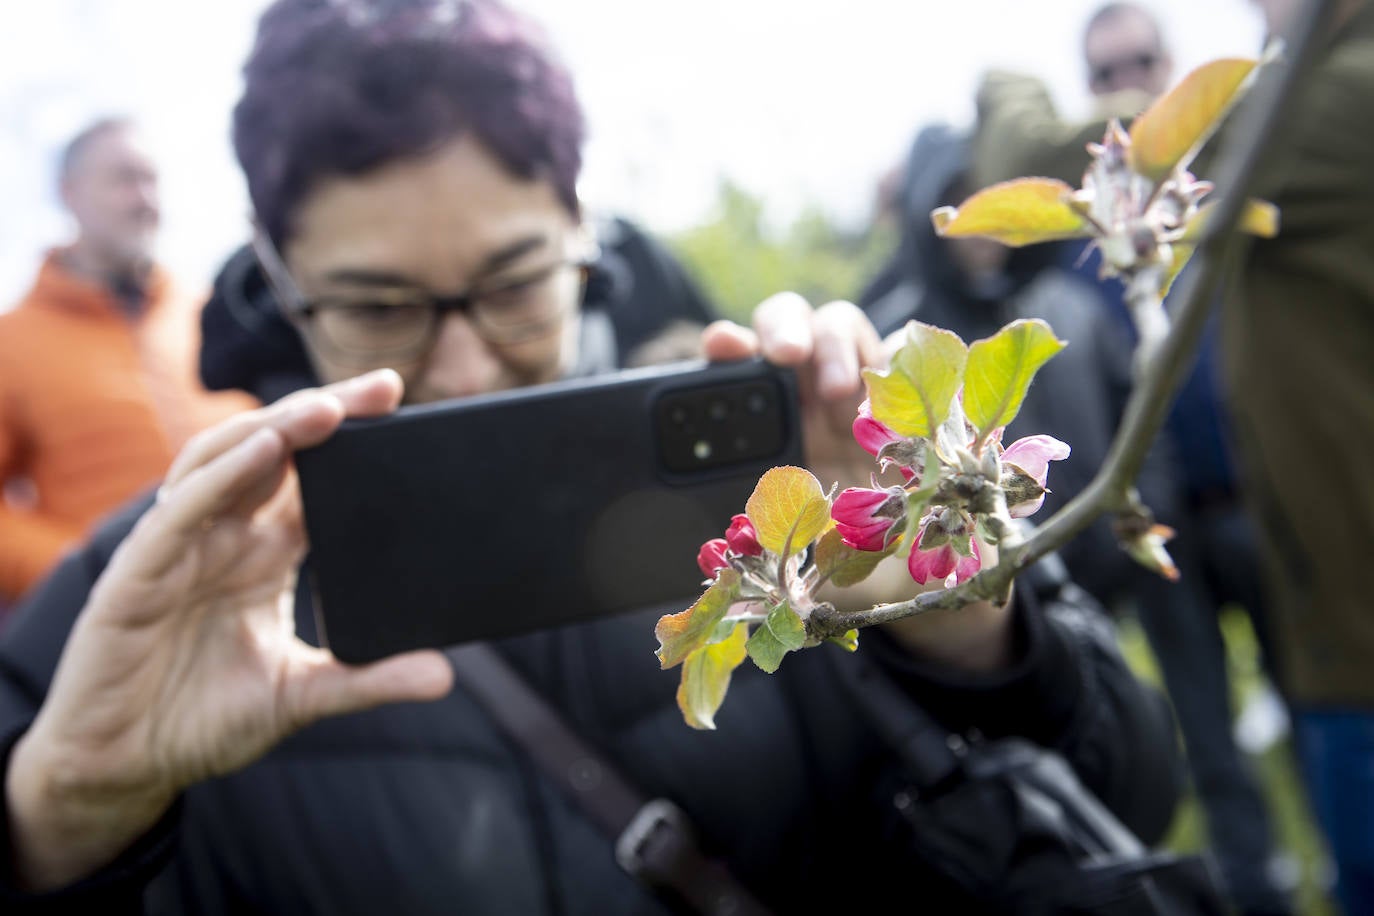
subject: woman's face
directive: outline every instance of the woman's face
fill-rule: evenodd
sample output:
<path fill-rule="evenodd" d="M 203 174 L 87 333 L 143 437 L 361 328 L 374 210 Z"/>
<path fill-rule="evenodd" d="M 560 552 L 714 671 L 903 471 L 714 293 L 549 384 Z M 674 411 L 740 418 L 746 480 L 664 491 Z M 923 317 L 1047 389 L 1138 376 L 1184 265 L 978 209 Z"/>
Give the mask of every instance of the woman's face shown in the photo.
<path fill-rule="evenodd" d="M 465 134 L 424 156 L 396 161 L 363 175 L 331 178 L 310 194 L 296 212 L 291 237 L 282 255 L 305 301 L 319 304 L 312 317 L 295 317 L 322 382 L 332 382 L 385 366 L 398 370 L 406 383 L 406 402 L 417 403 L 471 395 L 551 381 L 564 372 L 575 357 L 581 272 L 567 264 L 586 253 L 589 241 L 548 180 L 524 180 L 513 176 L 475 138 Z M 471 309 L 442 312 L 419 348 L 408 347 L 402 356 L 387 340 L 397 306 L 416 314 L 429 299 L 459 296 L 475 292 L 485 314 L 522 313 L 534 309 L 546 317 L 511 340 L 478 328 Z"/>

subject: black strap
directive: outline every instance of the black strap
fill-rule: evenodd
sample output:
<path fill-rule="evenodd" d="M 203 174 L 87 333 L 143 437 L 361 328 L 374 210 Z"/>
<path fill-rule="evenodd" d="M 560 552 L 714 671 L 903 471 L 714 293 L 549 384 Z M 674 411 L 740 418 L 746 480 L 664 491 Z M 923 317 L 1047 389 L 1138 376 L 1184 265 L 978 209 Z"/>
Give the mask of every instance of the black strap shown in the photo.
<path fill-rule="evenodd" d="M 961 736 L 951 733 L 915 703 L 871 660 L 856 653 L 825 653 L 839 681 L 848 692 L 855 707 L 897 753 L 907 766 L 914 787 L 922 792 L 936 790 L 961 774 L 966 745 Z"/>
<path fill-rule="evenodd" d="M 712 916 L 765 916 L 768 912 L 719 863 L 704 856 L 696 845 L 687 815 L 667 798 L 645 798 L 610 762 L 585 743 L 495 650 L 485 643 L 471 643 L 449 650 L 457 680 L 543 769 L 550 778 L 604 830 L 614 843 L 616 860 L 623 869 L 656 889 L 670 891 L 689 911 Z"/>
<path fill-rule="evenodd" d="M 830 652 L 833 667 L 857 708 L 896 750 L 906 764 L 913 788 L 922 793 L 938 792 L 964 778 L 999 778 L 1007 769 L 1015 769 L 1021 782 L 1038 790 L 1045 798 L 1054 799 L 1076 827 L 1074 835 L 1089 855 L 1140 857 L 1148 852 L 1141 842 L 1080 780 L 1070 765 L 1058 754 L 1021 738 L 998 739 L 996 753 L 979 753 L 959 735 L 946 729 L 898 688 L 891 678 L 869 659 Z"/>

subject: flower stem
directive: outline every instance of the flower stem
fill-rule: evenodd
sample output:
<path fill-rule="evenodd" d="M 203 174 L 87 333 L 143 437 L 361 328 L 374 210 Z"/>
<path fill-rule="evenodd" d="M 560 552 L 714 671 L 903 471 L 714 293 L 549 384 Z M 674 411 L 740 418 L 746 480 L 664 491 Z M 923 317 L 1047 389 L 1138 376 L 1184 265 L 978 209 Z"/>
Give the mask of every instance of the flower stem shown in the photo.
<path fill-rule="evenodd" d="M 1126 285 L 1124 297 L 1138 336 L 1138 342 L 1134 353 L 1132 370 L 1134 378 L 1141 379 L 1163 346 L 1170 330 L 1170 322 L 1164 307 L 1161 291 L 1162 275 L 1157 266 L 1133 273 Z"/>

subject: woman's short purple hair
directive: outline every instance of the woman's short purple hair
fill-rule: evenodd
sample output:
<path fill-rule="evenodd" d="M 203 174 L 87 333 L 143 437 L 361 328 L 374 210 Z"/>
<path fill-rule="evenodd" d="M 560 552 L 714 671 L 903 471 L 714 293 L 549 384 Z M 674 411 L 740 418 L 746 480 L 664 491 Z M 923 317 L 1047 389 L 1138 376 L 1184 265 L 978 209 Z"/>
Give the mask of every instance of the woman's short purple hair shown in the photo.
<path fill-rule="evenodd" d="M 470 130 L 516 177 L 549 179 L 571 214 L 580 212 L 576 191 L 585 127 L 570 73 L 554 53 L 539 25 L 494 0 L 276 0 L 260 17 L 255 44 L 244 67 L 244 91 L 233 112 L 233 141 L 259 224 L 280 247 L 290 237 L 295 210 L 322 178 L 365 173 L 396 159 L 423 154 Z"/>

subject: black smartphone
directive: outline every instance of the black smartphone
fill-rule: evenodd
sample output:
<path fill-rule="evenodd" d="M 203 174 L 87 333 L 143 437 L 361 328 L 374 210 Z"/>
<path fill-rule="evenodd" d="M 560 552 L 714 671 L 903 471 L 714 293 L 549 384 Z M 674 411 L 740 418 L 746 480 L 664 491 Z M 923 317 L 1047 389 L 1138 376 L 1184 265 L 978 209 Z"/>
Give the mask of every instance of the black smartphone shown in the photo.
<path fill-rule="evenodd" d="M 296 455 L 310 548 L 306 563 L 322 643 L 344 662 L 360 663 L 405 650 L 514 635 L 638 610 L 679 611 L 688 607 L 705 586 L 695 558 L 702 543 L 723 533 L 769 467 L 803 462 L 796 378 L 791 371 L 754 359 L 727 363 L 683 362 L 433 404 L 403 407 L 388 417 L 347 421 L 328 441 Z"/>

